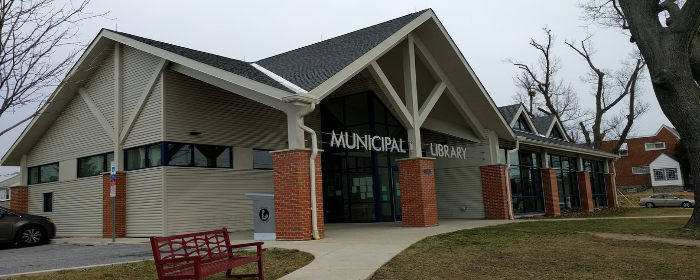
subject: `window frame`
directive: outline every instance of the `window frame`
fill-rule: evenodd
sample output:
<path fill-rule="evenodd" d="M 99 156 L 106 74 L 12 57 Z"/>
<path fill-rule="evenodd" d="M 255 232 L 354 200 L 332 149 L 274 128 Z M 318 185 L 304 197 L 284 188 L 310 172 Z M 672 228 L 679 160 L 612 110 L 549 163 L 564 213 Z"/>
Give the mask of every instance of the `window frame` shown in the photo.
<path fill-rule="evenodd" d="M 100 154 L 95 155 L 78 158 L 76 161 L 77 164 L 76 173 L 77 178 L 84 178 L 101 175 L 100 174 L 105 172 L 109 172 L 111 167 L 111 161 L 107 161 L 109 155 L 111 154 L 114 159 L 114 152 L 110 152 L 106 153 Z M 102 156 L 103 158 L 103 167 L 102 171 L 96 174 L 88 175 L 82 175 L 81 177 L 81 160 L 83 160 L 89 158 L 95 157 L 98 156 Z"/>
<path fill-rule="evenodd" d="M 53 212 L 54 199 L 53 198 L 53 192 L 42 193 L 42 211 L 46 213 L 51 212 Z M 50 197 L 50 206 L 49 204 L 47 208 L 47 197 Z M 48 212 L 47 210 L 48 208 Z"/>
<path fill-rule="evenodd" d="M 270 168 L 256 168 L 255 165 L 255 157 L 254 153 L 257 151 L 262 152 L 268 152 L 268 153 L 273 150 L 265 149 L 255 149 L 254 147 L 253 152 L 253 169 L 256 170 L 272 170 L 274 169 L 274 165 Z M 272 165 L 272 162 L 271 163 Z"/>
<path fill-rule="evenodd" d="M 532 129 L 527 121 L 523 115 L 521 114 L 516 121 L 513 126 L 512 129 L 525 132 L 532 133 L 533 133 L 533 129 Z M 520 127 L 515 127 L 518 126 Z"/>
<path fill-rule="evenodd" d="M 642 175 L 651 174 L 651 170 L 649 166 L 634 166 L 630 169 L 632 169 L 632 174 L 635 175 Z M 635 172 L 635 168 L 646 168 L 646 172 L 641 173 L 639 172 Z"/>
<path fill-rule="evenodd" d="M 0 191 L 1 192 L 4 190 L 8 191 L 7 192 L 7 198 L 4 198 L 1 193 L 0 193 L 0 201 L 10 201 L 11 199 L 11 188 L 9 187 L 0 187 Z"/>
<path fill-rule="evenodd" d="M 56 182 L 60 180 L 60 164 L 57 162 L 53 163 L 51 163 L 37 166 L 27 167 L 27 184 L 30 185 L 40 184 L 45 183 Z M 41 178 L 42 178 L 41 173 L 41 167 L 49 166 L 51 165 L 56 165 L 57 167 L 58 172 L 57 176 L 58 175 L 56 180 L 48 181 L 42 181 Z M 37 171 L 37 182 L 33 183 L 31 183 L 31 169 L 36 167 Z"/>
<path fill-rule="evenodd" d="M 163 163 L 167 156 L 165 156 L 164 152 L 168 142 L 158 142 L 156 143 L 148 144 L 129 148 L 124 150 L 124 160 L 123 167 L 125 171 L 137 170 L 156 167 L 165 166 Z M 139 149 L 141 148 L 145 148 L 144 157 L 144 163 L 145 161 L 144 167 L 142 167 L 131 169 L 128 168 L 127 165 L 129 161 L 127 150 L 134 150 Z M 149 166 L 150 161 L 150 157 L 149 148 L 154 146 L 159 146 L 160 150 L 160 165 Z"/>
<path fill-rule="evenodd" d="M 663 150 L 667 148 L 666 147 L 665 142 L 653 142 L 651 143 L 645 143 L 645 151 Z M 648 145 L 653 144 L 656 146 L 656 144 L 658 144 L 660 143 L 664 146 L 661 148 L 657 148 L 655 147 L 650 149 L 648 146 Z"/>
<path fill-rule="evenodd" d="M 206 144 L 185 143 L 179 142 L 163 142 L 164 144 L 161 148 L 161 152 L 164 160 L 161 160 L 162 167 L 163 166 L 192 167 L 203 168 L 228 169 L 233 169 L 233 147 L 231 146 L 212 145 Z M 196 166 L 195 163 L 195 150 L 197 145 L 201 146 L 220 147 L 228 149 L 229 159 L 229 167 L 224 167 Z M 189 165 L 182 165 L 170 164 L 170 152 L 168 148 L 170 144 L 181 144 L 186 146 L 190 146 L 191 151 L 190 154 L 190 160 Z"/>
<path fill-rule="evenodd" d="M 667 181 L 666 176 L 666 174 L 665 169 L 661 168 L 662 169 L 654 169 L 653 171 L 653 175 L 654 181 Z M 659 179 L 659 176 L 656 175 L 658 175 L 657 172 L 660 172 L 660 174 L 662 178 Z"/>

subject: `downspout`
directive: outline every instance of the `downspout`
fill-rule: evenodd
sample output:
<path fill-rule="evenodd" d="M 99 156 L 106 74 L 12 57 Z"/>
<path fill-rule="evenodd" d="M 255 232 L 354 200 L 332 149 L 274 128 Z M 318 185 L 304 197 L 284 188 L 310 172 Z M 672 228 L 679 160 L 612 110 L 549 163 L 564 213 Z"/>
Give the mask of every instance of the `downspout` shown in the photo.
<path fill-rule="evenodd" d="M 318 227 L 317 215 L 316 190 L 315 157 L 316 158 L 318 152 L 317 141 L 317 136 L 314 130 L 306 126 L 303 121 L 304 116 L 308 115 L 315 110 L 316 102 L 309 103 L 309 109 L 304 113 L 299 116 L 298 124 L 301 129 L 305 131 L 311 135 L 311 141 L 312 153 L 309 160 L 310 172 L 311 195 L 310 197 L 311 201 L 312 221 L 312 236 L 314 240 L 319 240 L 320 238 Z"/>
<path fill-rule="evenodd" d="M 311 190 L 310 194 L 312 217 L 312 238 L 315 240 L 320 240 L 320 235 L 318 229 L 317 204 L 316 199 L 316 179 L 315 160 L 318 153 L 317 136 L 314 130 L 306 126 L 303 121 L 304 117 L 308 115 L 315 110 L 316 104 L 320 102 L 316 97 L 302 92 L 297 92 L 297 94 L 283 98 L 283 101 L 297 105 L 308 105 L 309 109 L 298 116 L 297 122 L 299 127 L 300 128 L 311 135 L 311 139 L 312 153 L 309 159 L 309 166 Z"/>
<path fill-rule="evenodd" d="M 512 196 L 511 189 L 510 176 L 509 175 L 506 179 L 507 191 L 508 213 L 509 211 L 509 220 L 514 220 L 514 217 L 512 205 Z M 519 141 L 516 137 L 516 145 L 514 149 L 513 150 L 509 150 L 506 155 L 507 172 L 506 174 L 510 175 L 511 158 L 510 154 L 518 151 L 519 149 Z"/>

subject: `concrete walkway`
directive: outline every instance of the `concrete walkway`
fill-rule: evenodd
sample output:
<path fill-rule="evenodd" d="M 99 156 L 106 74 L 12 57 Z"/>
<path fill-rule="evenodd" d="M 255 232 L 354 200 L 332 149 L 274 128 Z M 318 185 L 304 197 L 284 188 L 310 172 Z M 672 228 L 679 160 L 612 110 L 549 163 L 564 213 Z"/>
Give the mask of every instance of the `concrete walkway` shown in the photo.
<path fill-rule="evenodd" d="M 326 238 L 318 241 L 292 242 L 265 242 L 269 246 L 291 249 L 297 249 L 311 253 L 315 256 L 315 260 L 308 265 L 282 278 L 286 280 L 297 279 L 366 279 L 372 276 L 374 272 L 400 252 L 419 240 L 429 236 L 466 229 L 510 223 L 512 221 L 494 220 L 440 220 L 440 226 L 427 228 L 402 228 L 400 222 L 390 223 L 350 224 L 326 224 Z"/>
<path fill-rule="evenodd" d="M 297 279 L 366 279 L 372 276 L 374 272 L 400 252 L 419 240 L 429 236 L 461 230 L 510 223 L 515 221 L 501 220 L 468 220 L 444 219 L 439 222 L 441 226 L 426 228 L 402 228 L 401 222 L 354 224 L 349 223 L 337 224 L 325 224 L 326 235 L 324 239 L 316 241 L 265 241 L 265 248 L 296 249 L 314 254 L 315 258 L 312 263 L 282 278 L 286 280 Z M 107 245 L 112 243 L 111 239 L 97 238 L 57 238 L 51 243 L 62 244 Z M 235 244 L 252 242 L 253 231 L 230 232 L 231 242 Z M 148 238 L 116 238 L 116 244 L 148 244 Z"/>

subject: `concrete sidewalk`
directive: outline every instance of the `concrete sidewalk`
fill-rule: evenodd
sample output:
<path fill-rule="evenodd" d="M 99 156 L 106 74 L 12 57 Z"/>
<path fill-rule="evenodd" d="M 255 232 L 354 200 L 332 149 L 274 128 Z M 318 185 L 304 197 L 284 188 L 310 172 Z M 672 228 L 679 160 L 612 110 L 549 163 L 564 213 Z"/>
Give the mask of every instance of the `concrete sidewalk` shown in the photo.
<path fill-rule="evenodd" d="M 325 228 L 326 234 L 324 239 L 316 241 L 265 241 L 265 248 L 296 249 L 314 254 L 315 259 L 312 263 L 282 278 L 286 280 L 295 279 L 367 279 L 379 268 L 400 252 L 414 243 L 429 236 L 465 229 L 512 223 L 507 220 L 468 220 L 444 219 L 439 222 L 441 226 L 426 228 L 402 228 L 401 222 L 373 223 L 360 224 L 356 223 L 326 224 Z M 107 245 L 113 242 L 108 238 L 56 238 L 52 243 L 60 244 Z M 252 242 L 253 231 L 230 232 L 230 236 L 232 244 Z M 149 240 L 145 238 L 117 238 L 115 244 L 148 244 Z"/>

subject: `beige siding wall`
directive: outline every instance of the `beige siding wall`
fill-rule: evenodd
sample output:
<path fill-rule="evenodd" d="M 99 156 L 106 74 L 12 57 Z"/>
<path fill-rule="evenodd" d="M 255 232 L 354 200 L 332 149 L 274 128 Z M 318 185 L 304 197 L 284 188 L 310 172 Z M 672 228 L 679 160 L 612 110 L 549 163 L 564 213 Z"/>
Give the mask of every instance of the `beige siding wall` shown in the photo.
<path fill-rule="evenodd" d="M 113 142 L 80 95 L 76 92 L 71 101 L 64 109 L 56 120 L 27 155 L 27 167 L 60 161 L 60 182 L 30 185 L 30 213 L 47 216 L 53 219 L 57 226 L 59 236 L 102 236 L 102 185 L 101 176 L 76 179 L 76 159 L 84 157 L 113 151 Z M 127 178 L 127 235 L 131 237 L 157 235 L 161 235 L 163 230 L 163 199 L 162 168 L 129 171 Z M 158 58 L 129 47 L 123 47 L 123 125 L 136 109 L 137 103 L 158 63 Z M 162 76 L 158 81 L 125 142 L 125 148 L 162 141 Z M 114 54 L 110 54 L 100 65 L 93 76 L 89 78 L 83 87 L 110 125 L 114 126 Z M 54 211 L 50 213 L 43 213 L 42 204 L 43 198 L 42 193 L 54 192 Z"/>
<path fill-rule="evenodd" d="M 53 220 L 57 227 L 57 236 L 78 236 L 99 237 L 102 233 L 102 176 L 98 176 L 89 177 L 76 179 L 68 181 L 38 184 L 29 186 L 29 214 L 45 216 Z M 53 212 L 43 212 L 43 193 L 48 193 L 53 192 Z"/>
<path fill-rule="evenodd" d="M 123 50 L 123 71 L 124 75 L 123 94 L 123 123 L 127 126 L 127 121 L 137 109 L 137 102 L 144 91 L 149 86 L 148 82 L 157 66 L 160 58 L 127 46 Z M 162 141 L 162 92 L 163 78 L 162 75 L 158 79 L 149 97 L 144 105 L 142 112 L 138 115 L 130 132 L 124 143 L 124 148 L 128 148 Z"/>
<path fill-rule="evenodd" d="M 3 207 L 10 208 L 10 201 L 0 201 L 0 207 Z"/>
<path fill-rule="evenodd" d="M 127 215 L 126 219 L 127 225 L 127 237 L 140 237 L 161 236 L 163 232 L 163 168 L 159 167 L 128 171 L 127 172 Z"/>
<path fill-rule="evenodd" d="M 79 95 L 76 95 L 50 127 L 33 148 L 27 153 L 27 167 L 75 159 L 75 158 L 109 152 L 113 144 L 111 139 L 91 112 L 87 105 Z"/>
<path fill-rule="evenodd" d="M 274 191 L 272 170 L 244 170 L 177 167 L 164 167 L 166 176 L 167 220 L 167 234 L 171 235 L 208 230 L 218 229 L 225 227 L 232 231 L 253 229 L 253 213 L 252 200 L 245 196 L 244 193 L 257 192 L 271 193 Z"/>
<path fill-rule="evenodd" d="M 266 149 L 285 149 L 287 140 L 286 115 L 282 112 L 270 107 L 173 71 L 167 70 L 165 78 L 165 141 Z M 192 136 L 189 132 L 201 132 L 199 136 Z"/>

